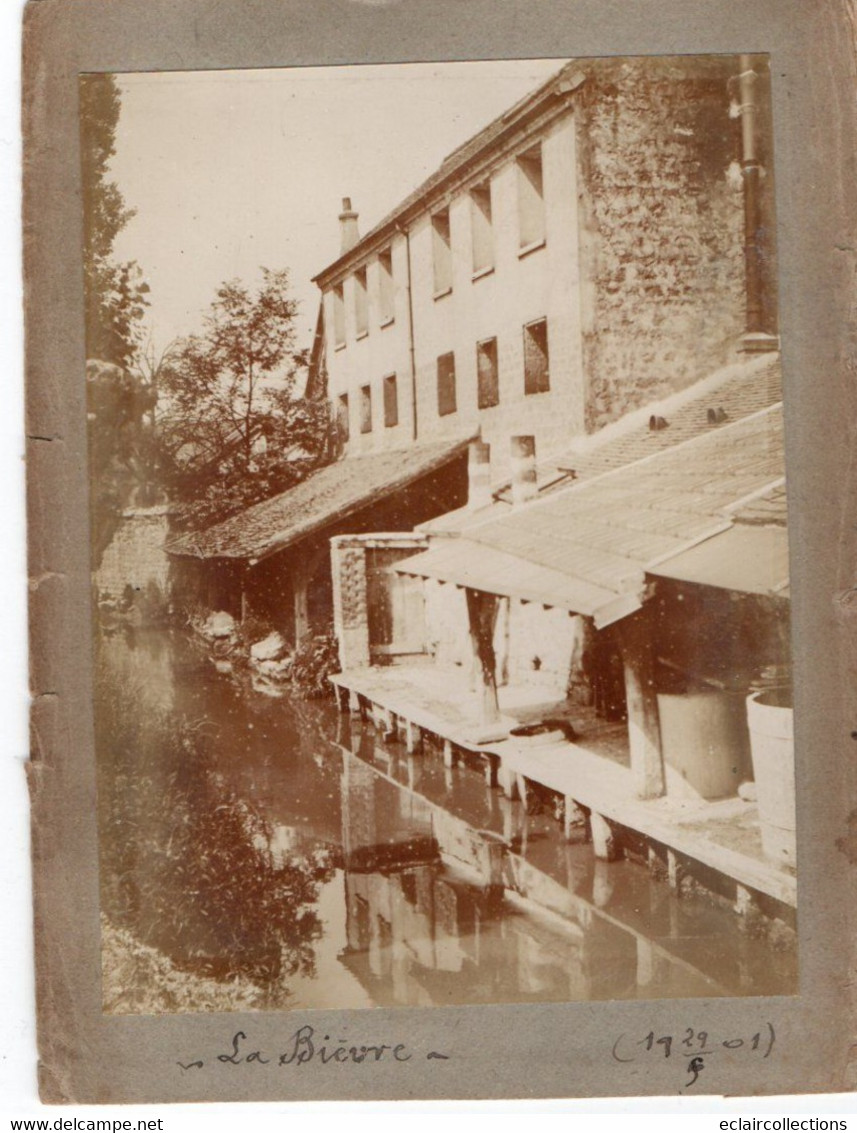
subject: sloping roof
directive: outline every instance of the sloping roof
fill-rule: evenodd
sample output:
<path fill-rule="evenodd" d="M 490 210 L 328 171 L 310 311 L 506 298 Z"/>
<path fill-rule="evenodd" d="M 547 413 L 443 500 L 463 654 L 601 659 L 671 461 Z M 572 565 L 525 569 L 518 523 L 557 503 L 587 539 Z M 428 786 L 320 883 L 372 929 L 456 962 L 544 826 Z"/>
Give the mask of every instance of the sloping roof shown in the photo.
<path fill-rule="evenodd" d="M 684 390 L 656 403 L 645 406 L 575 444 L 545 463 L 557 471 L 573 471 L 576 479 L 584 479 L 621 467 L 699 436 L 706 435 L 782 401 L 780 354 L 772 353 L 736 363 L 712 374 Z M 666 420 L 666 428 L 651 430 L 648 422 L 653 415 Z M 719 416 L 716 424 L 709 421 L 709 409 Z"/>
<path fill-rule="evenodd" d="M 299 541 L 336 520 L 341 519 L 441 468 L 466 451 L 468 438 L 415 446 L 405 450 L 397 450 L 344 459 L 321 469 L 288 491 L 253 506 L 245 511 L 203 531 L 187 534 L 167 545 L 166 549 L 171 555 L 209 558 L 260 559 Z"/>
<path fill-rule="evenodd" d="M 785 480 L 784 480 L 769 491 L 744 504 L 734 511 L 733 515 L 737 524 L 786 527 L 787 521 L 787 500 Z"/>
<path fill-rule="evenodd" d="M 785 527 L 737 524 L 731 528 L 651 569 L 651 573 L 666 578 L 745 593 L 787 597 L 789 590 L 788 536 Z"/>
<path fill-rule="evenodd" d="M 686 389 L 633 412 L 595 433 L 578 438 L 565 449 L 538 461 L 537 476 L 540 497 L 566 489 L 571 485 L 622 467 L 700 436 L 710 435 L 782 400 L 780 356 L 773 353 L 732 364 L 707 376 Z M 473 522 L 473 511 L 463 508 L 422 524 L 420 530 L 432 533 L 460 534 Z M 509 484 L 495 484 L 497 510 L 505 513 L 511 503 L 511 490 Z M 667 428 L 651 431 L 648 425 L 652 415 L 665 418 Z M 712 425 L 708 417 L 708 409 L 723 411 L 719 423 Z"/>
<path fill-rule="evenodd" d="M 519 556 L 481 545 L 466 538 L 441 538 L 433 540 L 429 550 L 396 563 L 398 573 L 412 574 L 496 594 L 514 593 L 517 598 L 553 605 L 558 593 L 563 593 L 564 602 L 579 613 L 591 614 L 612 602 L 615 596 L 612 591 L 580 579 L 571 580 L 567 573 L 532 563 L 523 563 Z"/>
<path fill-rule="evenodd" d="M 528 572 L 534 567 L 555 572 L 565 580 L 557 583 L 547 604 L 594 616 L 597 625 L 605 625 L 640 605 L 646 571 L 733 525 L 729 511 L 742 501 L 770 490 L 783 477 L 784 461 L 781 406 L 777 405 L 734 423 L 724 425 L 694 439 L 499 515 L 494 508 L 462 530 L 482 570 L 489 549 L 518 559 L 518 571 L 508 570 L 503 588 L 491 587 L 489 591 L 524 598 Z M 582 593 L 595 586 L 608 596 L 602 604 L 580 609 Z M 418 555 L 396 567 L 420 574 Z"/>

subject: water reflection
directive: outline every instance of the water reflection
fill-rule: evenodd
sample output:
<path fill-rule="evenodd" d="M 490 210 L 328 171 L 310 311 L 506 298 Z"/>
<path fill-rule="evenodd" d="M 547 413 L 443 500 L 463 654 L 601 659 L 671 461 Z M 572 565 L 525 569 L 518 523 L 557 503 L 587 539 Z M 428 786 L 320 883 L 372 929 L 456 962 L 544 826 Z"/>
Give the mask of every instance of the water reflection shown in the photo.
<path fill-rule="evenodd" d="M 597 862 L 589 845 L 564 841 L 550 798 L 530 797 L 528 809 L 488 787 L 480 765 L 446 767 L 439 752 L 408 753 L 396 739 L 381 741 L 373 726 L 336 713 L 331 704 L 262 697 L 214 668 L 181 637 L 151 632 L 115 635 L 101 643 L 97 721 L 103 912 L 142 947 L 155 949 L 184 979 L 183 992 L 168 1001 L 129 987 L 128 1000 L 150 1010 L 200 1010 L 205 1004 L 196 980 L 215 979 L 226 989 L 220 1006 L 258 1007 L 336 1007 L 785 993 L 794 985 L 794 956 L 740 931 L 732 914 L 698 899 L 681 899 L 634 862 Z"/>

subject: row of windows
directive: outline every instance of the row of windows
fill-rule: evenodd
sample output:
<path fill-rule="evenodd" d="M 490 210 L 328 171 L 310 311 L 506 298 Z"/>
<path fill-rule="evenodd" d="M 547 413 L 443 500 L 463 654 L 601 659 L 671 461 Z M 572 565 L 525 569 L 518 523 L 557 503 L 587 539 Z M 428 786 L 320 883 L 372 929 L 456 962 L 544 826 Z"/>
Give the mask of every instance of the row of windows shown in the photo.
<path fill-rule="evenodd" d="M 543 244 L 545 237 L 545 209 L 541 144 L 516 158 L 519 246 L 522 250 Z M 474 277 L 492 270 L 495 262 L 494 235 L 492 207 L 492 182 L 487 181 L 470 189 L 471 239 L 471 262 Z M 432 215 L 434 286 L 435 297 L 439 297 L 451 292 L 453 283 L 453 264 L 449 206 Z"/>
<path fill-rule="evenodd" d="M 386 326 L 394 321 L 394 287 L 392 261 L 392 251 L 388 248 L 378 254 L 378 298 L 381 326 Z M 354 273 L 354 301 L 355 333 L 358 340 L 369 333 L 369 316 L 367 274 L 367 269 L 364 265 Z M 341 283 L 333 287 L 334 342 L 336 347 L 344 346 L 346 339 L 344 290 Z"/>
<path fill-rule="evenodd" d="M 519 245 L 522 250 L 540 245 L 545 239 L 545 209 L 541 144 L 516 158 L 517 182 Z M 470 189 L 472 253 L 472 268 L 474 277 L 492 271 L 495 259 L 491 180 Z M 449 206 L 431 214 L 434 295 L 438 298 L 451 292 L 453 284 L 453 262 Z M 378 254 L 378 301 L 380 326 L 386 326 L 394 321 L 394 281 L 391 249 L 387 248 Z M 354 272 L 354 313 L 356 338 L 360 339 L 369 333 L 367 269 L 365 265 Z M 341 283 L 333 287 L 334 344 L 337 348 L 346 344 L 344 287 Z"/>
<path fill-rule="evenodd" d="M 548 392 L 550 388 L 547 319 L 541 319 L 523 326 L 524 359 L 524 391 L 526 395 Z M 499 373 L 497 339 L 493 337 L 476 343 L 477 361 L 477 404 L 479 409 L 486 409 L 499 405 Z M 454 351 L 437 357 L 437 404 L 439 416 L 446 416 L 457 412 L 457 395 Z M 395 427 L 399 422 L 397 376 L 393 374 L 382 379 L 384 427 Z M 372 387 L 368 384 L 360 388 L 360 434 L 372 433 Z M 338 425 L 341 438 L 347 442 L 350 431 L 348 394 L 339 396 L 337 408 Z"/>
<path fill-rule="evenodd" d="M 547 331 L 547 319 L 541 319 L 523 326 L 524 366 L 524 394 L 531 395 L 550 391 L 549 359 Z M 491 408 L 499 404 L 499 373 L 497 339 L 493 337 L 476 343 L 477 365 L 477 405 L 480 410 Z M 457 411 L 455 360 L 454 352 L 448 352 L 437 359 L 437 392 L 439 416 L 446 416 Z"/>

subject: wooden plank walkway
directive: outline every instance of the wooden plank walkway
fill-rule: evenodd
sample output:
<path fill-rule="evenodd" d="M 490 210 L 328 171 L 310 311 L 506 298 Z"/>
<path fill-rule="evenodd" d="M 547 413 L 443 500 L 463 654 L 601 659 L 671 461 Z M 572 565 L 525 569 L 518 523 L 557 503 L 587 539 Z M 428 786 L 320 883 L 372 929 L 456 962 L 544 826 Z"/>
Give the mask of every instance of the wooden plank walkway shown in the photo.
<path fill-rule="evenodd" d="M 553 790 L 611 823 L 615 823 L 665 847 L 669 853 L 697 862 L 733 880 L 739 887 L 767 895 L 784 905 L 796 907 L 797 891 L 795 875 L 764 858 L 755 805 L 736 798 L 715 802 L 689 802 L 668 797 L 651 800 L 638 800 L 629 768 L 615 758 L 607 758 L 585 746 L 588 740 L 535 744 L 506 737 L 513 726 L 570 713 L 565 702 L 552 699 L 536 687 L 500 689 L 501 722 L 491 735 L 480 730 L 466 672 L 446 674 L 427 667 L 393 666 L 352 670 L 331 678 L 341 693 L 359 696 L 372 706 L 463 750 L 477 753 L 497 762 L 505 782 L 517 780 L 523 789 L 531 782 Z M 672 861 L 669 873 L 674 874 L 678 865 Z"/>

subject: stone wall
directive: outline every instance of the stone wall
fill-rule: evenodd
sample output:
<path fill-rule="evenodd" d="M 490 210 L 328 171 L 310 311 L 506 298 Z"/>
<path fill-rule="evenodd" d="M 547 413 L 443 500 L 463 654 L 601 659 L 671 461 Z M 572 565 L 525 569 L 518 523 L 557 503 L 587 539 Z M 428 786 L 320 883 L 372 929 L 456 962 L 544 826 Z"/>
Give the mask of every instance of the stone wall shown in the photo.
<path fill-rule="evenodd" d="M 580 167 L 584 353 L 588 384 L 585 426 L 592 431 L 634 409 L 684 387 L 732 359 L 745 325 L 744 224 L 739 120 L 730 115 L 730 80 L 737 72 L 737 59 L 712 57 L 705 59 L 632 59 L 595 65 L 580 92 L 577 117 Z"/>
<path fill-rule="evenodd" d="M 137 596 L 143 595 L 147 600 L 164 601 L 170 593 L 169 572 L 169 558 L 164 550 L 169 528 L 168 509 L 162 505 L 156 507 L 130 509 L 124 512 L 116 531 L 102 558 L 94 580 L 100 599 L 108 599 L 115 602 L 122 598 L 129 585 Z"/>

